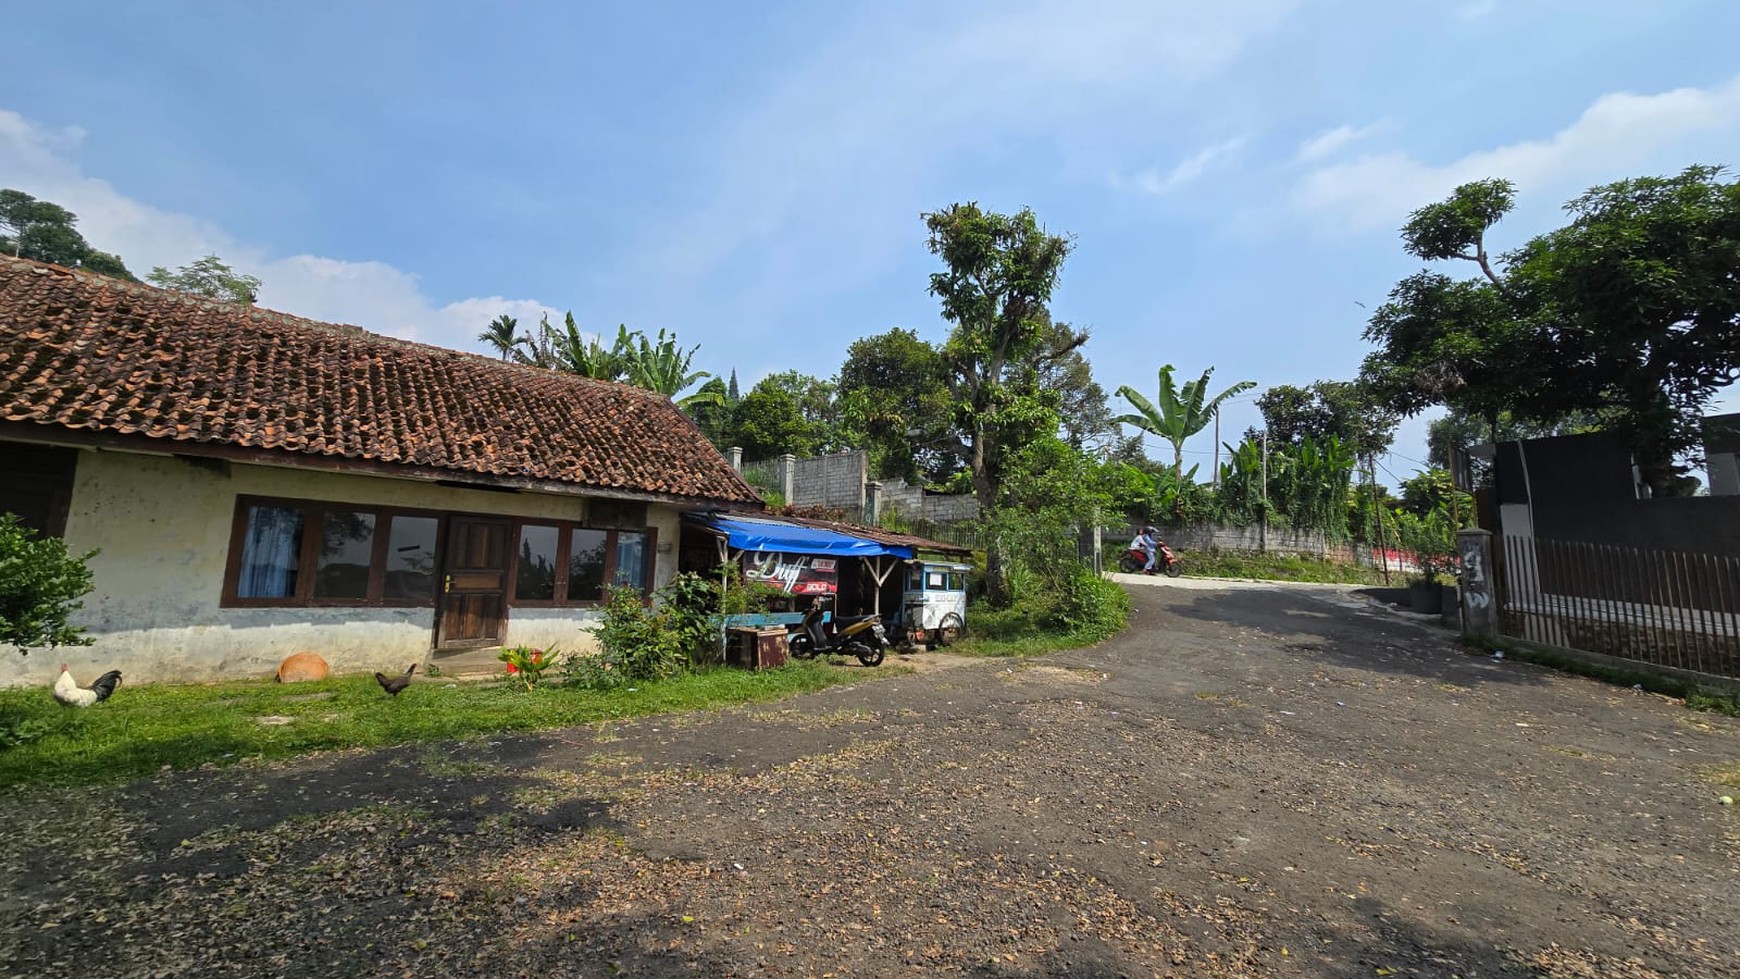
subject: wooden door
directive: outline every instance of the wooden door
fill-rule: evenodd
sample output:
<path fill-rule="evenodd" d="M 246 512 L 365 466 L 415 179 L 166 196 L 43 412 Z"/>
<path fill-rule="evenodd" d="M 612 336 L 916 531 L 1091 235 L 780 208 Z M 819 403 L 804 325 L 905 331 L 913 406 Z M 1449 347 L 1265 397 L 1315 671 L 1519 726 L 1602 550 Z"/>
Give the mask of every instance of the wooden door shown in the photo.
<path fill-rule="evenodd" d="M 442 591 L 435 648 L 442 650 L 478 648 L 500 645 L 505 619 L 510 523 L 504 520 L 493 520 L 454 516 L 449 519 L 442 579 Z"/>

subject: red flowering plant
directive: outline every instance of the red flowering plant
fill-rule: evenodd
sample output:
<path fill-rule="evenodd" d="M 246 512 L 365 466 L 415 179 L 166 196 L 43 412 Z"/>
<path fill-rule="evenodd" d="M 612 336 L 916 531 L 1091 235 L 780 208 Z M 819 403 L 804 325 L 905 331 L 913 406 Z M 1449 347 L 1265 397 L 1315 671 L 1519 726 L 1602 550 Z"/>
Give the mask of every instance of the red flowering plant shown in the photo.
<path fill-rule="evenodd" d="M 508 675 L 523 682 L 527 690 L 533 689 L 541 679 L 545 670 L 554 665 L 557 658 L 554 650 L 548 651 L 523 645 L 502 649 L 497 658 L 503 661 Z"/>

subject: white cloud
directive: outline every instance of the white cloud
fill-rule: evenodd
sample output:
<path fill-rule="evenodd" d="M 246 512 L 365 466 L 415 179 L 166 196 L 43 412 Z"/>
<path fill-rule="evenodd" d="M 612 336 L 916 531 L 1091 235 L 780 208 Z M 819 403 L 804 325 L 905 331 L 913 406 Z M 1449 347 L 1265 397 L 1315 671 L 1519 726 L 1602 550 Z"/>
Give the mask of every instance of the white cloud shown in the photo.
<path fill-rule="evenodd" d="M 1377 130 L 1377 123 L 1359 128 L 1345 124 L 1321 133 L 1303 142 L 1299 148 L 1295 158 L 1296 162 L 1311 162 L 1327 158 L 1348 145 L 1364 139 Z"/>
<path fill-rule="evenodd" d="M 1546 139 L 1522 142 L 1469 154 L 1443 165 L 1432 165 L 1403 152 L 1376 153 L 1318 169 L 1304 177 L 1294 192 L 1294 205 L 1300 210 L 1332 221 L 1343 231 L 1398 227 L 1411 210 L 1444 196 L 1461 182 L 1501 176 L 1532 192 L 1558 191 L 1631 175 L 1641 166 L 1658 166 L 1670 172 L 1693 162 L 1723 162 L 1718 157 L 1740 150 L 1740 81 L 1739 77 L 1710 89 L 1683 88 L 1653 95 L 1616 93 L 1600 96 L 1575 122 Z"/>
<path fill-rule="evenodd" d="M 1156 196 L 1172 192 L 1203 177 L 1216 162 L 1232 155 L 1246 143 L 1247 137 L 1241 136 L 1211 145 L 1181 161 L 1163 174 L 1156 169 L 1142 171 L 1128 177 L 1114 176 L 1113 185 L 1121 189 L 1129 189 Z"/>
<path fill-rule="evenodd" d="M 439 307 L 421 290 L 416 276 L 380 262 L 352 262 L 303 254 L 276 258 L 262 245 L 238 241 L 212 223 L 191 216 L 158 209 L 127 197 L 106 181 L 87 176 L 70 157 L 84 136 L 81 129 L 51 130 L 39 127 L 15 112 L 0 110 L 0 187 L 15 188 L 64 206 L 78 215 L 80 231 L 98 248 L 119 254 L 137 275 L 155 266 L 177 267 L 214 252 L 238 270 L 260 277 L 264 284 L 257 299 L 261 306 L 320 320 L 353 324 L 384 333 L 462 349 L 478 349 L 474 338 L 493 317 L 505 311 L 529 327 L 549 308 L 533 300 L 496 297 L 466 299 Z"/>
<path fill-rule="evenodd" d="M 665 220 L 647 220 L 645 235 L 627 243 L 622 267 L 606 273 L 610 281 L 666 280 L 670 301 L 704 290 L 714 315 L 749 324 L 770 318 L 774 309 L 861 282 L 914 242 L 919 211 L 972 195 L 933 187 L 958 161 L 1032 142 L 1061 147 L 1076 132 L 1097 127 L 1128 146 L 1152 139 L 1124 109 L 1138 91 L 1144 104 L 1185 98 L 1189 86 L 1228 63 L 1255 37 L 1272 29 L 1304 0 L 1230 0 L 1209 4 L 1170 0 L 1102 0 L 1073 4 L 1016 0 L 988 8 L 910 3 L 878 6 L 773 81 L 761 98 L 699 139 L 707 154 L 692 198 Z M 734 279 L 725 270 L 752 251 L 758 274 Z M 983 201 L 1002 210 L 1028 203 L 1018 198 Z"/>

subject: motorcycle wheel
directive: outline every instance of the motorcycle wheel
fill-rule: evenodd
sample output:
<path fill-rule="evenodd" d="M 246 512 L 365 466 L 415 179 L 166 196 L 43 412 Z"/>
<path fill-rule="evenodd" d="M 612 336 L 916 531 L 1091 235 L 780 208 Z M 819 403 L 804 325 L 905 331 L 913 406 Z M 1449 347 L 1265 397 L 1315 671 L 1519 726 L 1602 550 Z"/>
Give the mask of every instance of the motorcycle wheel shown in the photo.
<path fill-rule="evenodd" d="M 1175 559 L 1166 565 L 1164 572 L 1167 577 L 1178 578 L 1182 573 L 1182 562 Z"/>
<path fill-rule="evenodd" d="M 883 648 L 879 645 L 874 646 L 854 643 L 849 651 L 860 661 L 863 666 L 870 667 L 878 666 L 883 662 L 885 655 Z"/>
<path fill-rule="evenodd" d="M 946 647 L 967 637 L 968 633 L 967 626 L 959 614 L 951 612 L 944 616 L 936 632 L 938 647 Z"/>
<path fill-rule="evenodd" d="M 1117 565 L 1120 572 L 1128 574 L 1139 573 L 1142 569 L 1142 563 L 1127 554 L 1120 558 Z"/>
<path fill-rule="evenodd" d="M 799 659 L 809 659 L 815 657 L 815 649 L 809 637 L 800 633 L 791 637 L 788 643 L 790 655 Z"/>

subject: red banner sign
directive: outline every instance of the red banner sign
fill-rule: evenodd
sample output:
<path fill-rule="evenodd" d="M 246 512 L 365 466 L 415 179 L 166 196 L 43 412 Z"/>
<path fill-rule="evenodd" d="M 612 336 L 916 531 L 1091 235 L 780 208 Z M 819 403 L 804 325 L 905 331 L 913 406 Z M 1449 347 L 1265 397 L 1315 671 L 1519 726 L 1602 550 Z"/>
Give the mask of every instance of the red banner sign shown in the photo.
<path fill-rule="evenodd" d="M 745 555 L 745 578 L 771 585 L 791 595 L 835 595 L 838 591 L 837 561 L 833 558 L 783 553 L 757 552 Z"/>

